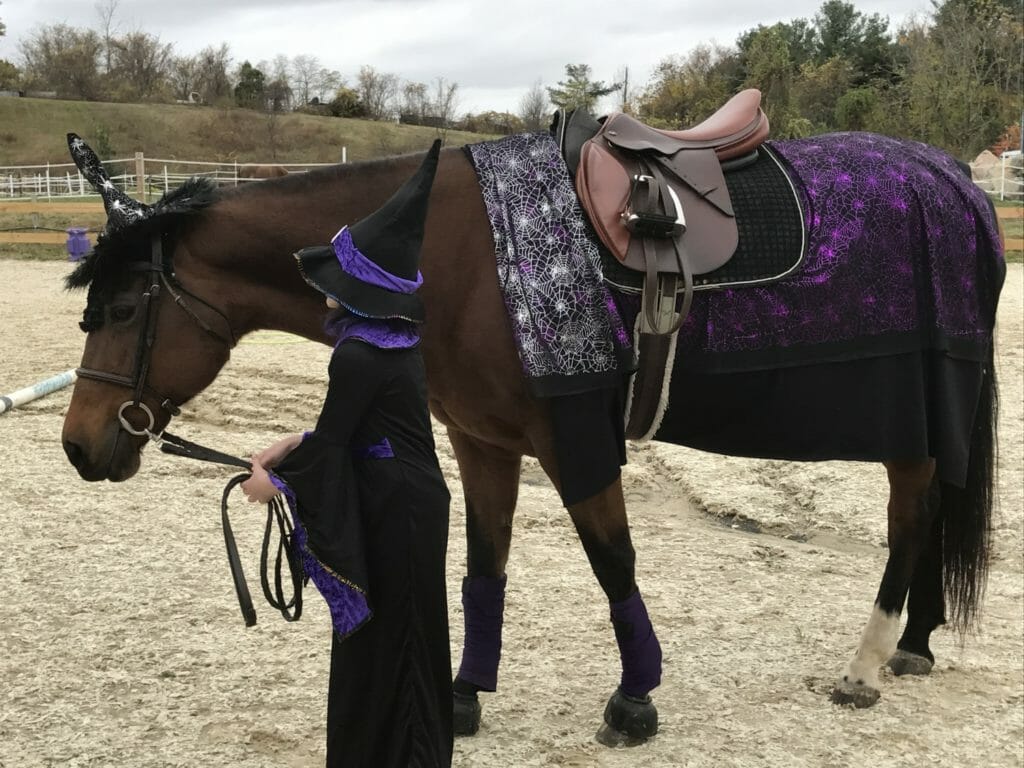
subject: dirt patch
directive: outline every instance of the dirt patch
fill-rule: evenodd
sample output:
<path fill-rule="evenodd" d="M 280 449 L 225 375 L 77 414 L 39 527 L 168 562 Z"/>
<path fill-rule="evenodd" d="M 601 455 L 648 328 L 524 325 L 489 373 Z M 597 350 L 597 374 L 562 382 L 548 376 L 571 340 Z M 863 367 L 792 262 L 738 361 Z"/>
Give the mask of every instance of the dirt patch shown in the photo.
<path fill-rule="evenodd" d="M 1021 766 L 1024 740 L 1024 462 L 1022 270 L 1012 264 L 1000 312 L 1001 458 L 995 558 L 980 635 L 961 645 L 946 631 L 935 637 L 936 668 L 928 679 L 884 679 L 883 699 L 873 710 L 853 711 L 833 707 L 826 698 L 868 617 L 886 557 L 884 470 L 872 464 L 752 461 L 653 444 L 633 446 L 624 481 L 638 560 L 638 577 L 664 650 L 664 682 L 655 693 L 662 732 L 645 747 L 609 750 L 593 741 L 606 700 L 618 681 L 618 659 L 605 602 L 569 520 L 535 462 L 526 462 L 510 562 L 503 660 L 498 694 L 484 696 L 484 724 L 478 737 L 457 741 L 455 765 L 476 768 L 730 766 Z M 303 621 L 290 626 L 261 606 L 256 628 L 244 629 L 233 594 L 219 527 L 219 493 L 232 472 L 147 451 L 140 476 L 121 485 L 83 483 L 63 457 L 59 437 L 67 390 L 0 417 L 2 479 L 0 585 L 0 767 L 59 766 L 305 767 L 322 765 L 329 638 L 328 612 L 313 591 Z M 327 349 L 274 334 L 257 334 L 238 347 L 226 371 L 185 413 L 176 430 L 228 451 L 247 454 L 280 433 L 308 426 L 326 377 Z M 1 261 L 0 314 L 6 327 L 0 394 L 77 365 L 84 337 L 75 329 L 85 298 L 60 289 L 67 264 Z M 454 491 L 448 564 L 454 664 L 458 662 L 462 623 L 458 591 L 466 557 L 456 463 L 445 438 L 437 433 L 442 467 Z M 235 523 L 251 580 L 255 574 L 261 517 L 237 497 Z"/>

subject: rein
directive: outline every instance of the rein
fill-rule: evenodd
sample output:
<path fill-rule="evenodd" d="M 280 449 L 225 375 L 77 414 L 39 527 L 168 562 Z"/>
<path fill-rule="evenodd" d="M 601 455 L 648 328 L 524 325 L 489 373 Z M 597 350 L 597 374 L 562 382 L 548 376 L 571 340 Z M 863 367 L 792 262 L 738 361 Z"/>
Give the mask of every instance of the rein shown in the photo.
<path fill-rule="evenodd" d="M 267 516 L 261 548 L 260 565 L 260 581 L 264 597 L 271 606 L 280 612 L 286 621 L 298 621 L 302 612 L 302 590 L 305 578 L 294 535 L 293 527 L 280 498 L 276 496 L 267 503 Z M 228 512 L 228 499 L 234 488 L 250 478 L 251 474 L 247 472 L 231 478 L 223 491 L 221 503 L 221 520 L 229 564 L 242 615 L 246 626 L 251 627 L 257 623 L 256 613 L 240 559 Z M 251 470 L 250 463 L 240 458 L 214 450 L 165 432 L 158 438 L 154 438 L 163 453 Z M 274 566 L 274 590 L 270 588 L 268 568 L 271 535 L 276 521 L 278 537 Z M 288 568 L 292 589 L 292 599 L 285 598 L 282 574 L 284 562 Z"/>
<path fill-rule="evenodd" d="M 174 402 L 151 389 L 146 383 L 156 336 L 158 304 L 162 288 L 199 328 L 230 348 L 235 346 L 236 340 L 227 317 L 213 305 L 190 292 L 165 272 L 163 260 L 163 244 L 160 232 L 152 236 L 150 262 L 142 264 L 135 263 L 129 268 L 146 272 L 151 282 L 141 298 L 143 313 L 131 376 L 86 368 L 77 368 L 77 376 L 131 389 L 133 398 L 122 403 L 118 411 L 118 419 L 122 428 L 132 436 L 148 438 L 168 454 L 252 470 L 250 463 L 237 457 L 214 450 L 165 432 L 154 433 L 155 415 L 142 399 L 144 394 L 152 395 L 172 417 L 180 414 L 180 408 Z M 260 578 L 264 598 L 288 621 L 296 621 L 301 617 L 304 574 L 294 537 L 293 527 L 279 497 L 275 497 L 267 503 L 267 517 L 261 549 Z M 228 500 L 232 490 L 252 476 L 247 472 L 233 477 L 224 489 L 221 502 L 221 519 L 228 559 L 239 604 L 246 626 L 256 625 L 256 614 L 243 570 L 228 512 Z M 224 320 L 229 335 L 219 334 L 191 308 L 183 298 L 187 296 L 211 310 Z M 274 590 L 270 587 L 268 570 L 270 543 L 275 520 L 279 533 L 274 566 Z M 129 407 L 141 410 L 149 423 L 140 429 L 133 426 L 124 413 Z M 284 597 L 283 563 L 287 563 L 292 589 L 291 600 Z"/>

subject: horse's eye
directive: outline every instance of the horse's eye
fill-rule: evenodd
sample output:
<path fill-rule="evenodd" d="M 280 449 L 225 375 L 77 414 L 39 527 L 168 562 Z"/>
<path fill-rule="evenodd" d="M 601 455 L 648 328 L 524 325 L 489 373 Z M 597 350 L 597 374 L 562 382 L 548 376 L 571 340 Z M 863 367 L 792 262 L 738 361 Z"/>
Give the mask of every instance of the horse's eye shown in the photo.
<path fill-rule="evenodd" d="M 134 314 L 134 307 L 125 305 L 111 307 L 110 314 L 111 320 L 114 322 L 126 322 L 131 319 Z"/>

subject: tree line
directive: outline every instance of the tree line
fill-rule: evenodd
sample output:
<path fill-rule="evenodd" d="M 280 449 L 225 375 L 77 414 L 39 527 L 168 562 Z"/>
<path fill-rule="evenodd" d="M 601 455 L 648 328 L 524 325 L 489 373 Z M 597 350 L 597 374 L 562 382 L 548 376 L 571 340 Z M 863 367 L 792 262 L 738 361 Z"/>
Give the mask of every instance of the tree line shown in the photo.
<path fill-rule="evenodd" d="M 732 46 L 704 45 L 663 59 L 648 82 L 630 91 L 627 69 L 612 83 L 593 80 L 588 64 L 567 64 L 564 79 L 551 87 L 535 81 L 515 111 L 458 115 L 458 84 L 439 77 L 430 83 L 409 81 L 365 64 L 348 78 L 309 54 L 257 62 L 233 62 L 228 45 L 208 46 L 195 55 L 177 54 L 173 45 L 143 31 L 118 32 L 118 0 L 100 0 L 98 29 L 73 28 L 61 23 L 42 26 L 20 39 L 18 63 L 0 60 L 0 89 L 57 91 L 58 98 L 149 102 L 188 101 L 253 108 L 273 113 L 298 109 L 337 116 L 389 120 L 498 134 L 545 128 L 554 107 L 596 109 L 602 98 L 617 94 L 617 106 L 655 125 L 672 128 L 697 124 L 741 88 L 760 87 L 775 138 L 789 138 L 836 130 L 867 130 L 919 139 L 968 158 L 992 144 L 1019 145 L 1020 96 L 1024 88 L 1024 17 L 1019 0 L 932 0 L 933 13 L 892 29 L 888 17 L 862 13 L 846 0 L 826 0 L 812 18 L 799 18 L 743 31 Z"/>

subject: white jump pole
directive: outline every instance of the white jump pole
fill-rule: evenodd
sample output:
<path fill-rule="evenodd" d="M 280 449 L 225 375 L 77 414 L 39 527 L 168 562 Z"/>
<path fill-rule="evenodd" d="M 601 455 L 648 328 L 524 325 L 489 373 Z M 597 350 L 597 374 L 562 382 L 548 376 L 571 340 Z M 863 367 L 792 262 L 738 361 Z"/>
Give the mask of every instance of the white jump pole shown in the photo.
<path fill-rule="evenodd" d="M 76 369 L 71 369 L 41 381 L 35 384 L 0 397 L 0 414 L 71 385 L 77 380 Z"/>

